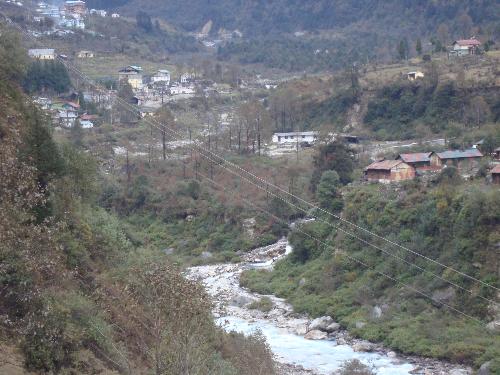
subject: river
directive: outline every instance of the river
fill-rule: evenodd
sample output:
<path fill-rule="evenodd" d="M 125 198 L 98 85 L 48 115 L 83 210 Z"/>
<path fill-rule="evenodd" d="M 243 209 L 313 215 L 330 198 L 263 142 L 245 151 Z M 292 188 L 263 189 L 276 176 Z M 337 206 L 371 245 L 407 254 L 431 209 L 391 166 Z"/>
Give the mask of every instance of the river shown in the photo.
<path fill-rule="evenodd" d="M 235 331 L 250 334 L 258 329 L 264 334 L 277 361 L 286 367 L 280 373 L 293 375 L 306 374 L 333 374 L 347 360 L 357 359 L 371 367 L 376 374 L 385 375 L 404 375 L 408 374 L 437 375 L 463 375 L 472 374 L 471 370 L 435 360 L 417 357 L 404 357 L 382 347 L 354 338 L 345 330 L 337 330 L 321 340 L 304 338 L 312 321 L 308 317 L 295 314 L 292 307 L 286 301 L 275 296 L 269 296 L 274 306 L 268 313 L 247 307 L 251 302 L 260 300 L 262 296 L 239 286 L 240 273 L 249 268 L 260 268 L 271 269 L 274 262 L 289 254 L 292 250 L 286 238 L 282 238 L 276 244 L 256 249 L 244 255 L 242 263 L 209 265 L 188 268 L 186 277 L 201 281 L 215 302 L 213 314 L 218 324 L 228 331 Z"/>

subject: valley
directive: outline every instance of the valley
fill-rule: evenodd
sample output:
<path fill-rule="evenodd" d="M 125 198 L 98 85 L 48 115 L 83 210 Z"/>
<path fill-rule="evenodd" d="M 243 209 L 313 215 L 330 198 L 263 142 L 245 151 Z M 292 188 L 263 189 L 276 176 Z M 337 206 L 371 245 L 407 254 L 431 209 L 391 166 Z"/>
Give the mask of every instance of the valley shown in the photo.
<path fill-rule="evenodd" d="M 40 373 L 54 374 L 305 375 L 400 375 L 488 375 L 500 372 L 499 256 L 500 252 L 500 60 L 495 1 L 419 2 L 296 2 L 172 1 L 159 4 L 146 0 L 39 2 L 0 1 L 0 195 L 0 317 L 0 372 L 9 375 Z"/>

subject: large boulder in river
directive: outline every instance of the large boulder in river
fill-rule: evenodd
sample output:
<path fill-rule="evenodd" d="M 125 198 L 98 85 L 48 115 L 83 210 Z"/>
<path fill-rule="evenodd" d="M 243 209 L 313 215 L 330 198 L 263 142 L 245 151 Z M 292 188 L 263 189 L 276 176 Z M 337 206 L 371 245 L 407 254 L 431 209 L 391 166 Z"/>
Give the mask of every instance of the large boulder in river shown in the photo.
<path fill-rule="evenodd" d="M 326 339 L 327 337 L 327 333 L 319 330 L 310 330 L 310 331 L 306 333 L 304 337 L 305 339 L 314 340 L 319 340 Z"/>
<path fill-rule="evenodd" d="M 371 343 L 367 342 L 356 342 L 352 347 L 355 352 L 370 352 L 374 350 L 375 349 L 375 345 Z"/>
<path fill-rule="evenodd" d="M 340 328 L 341 327 L 339 323 L 333 322 L 327 326 L 325 330 L 330 333 L 333 332 L 338 331 Z"/>
<path fill-rule="evenodd" d="M 295 327 L 295 331 L 297 335 L 301 335 L 302 336 L 306 334 L 308 330 L 308 328 L 306 324 L 300 324 Z"/>
<path fill-rule="evenodd" d="M 309 325 L 309 330 L 317 330 L 326 331 L 328 326 L 332 323 L 333 323 L 333 319 L 329 316 L 325 316 L 314 319 Z"/>
<path fill-rule="evenodd" d="M 491 367 L 491 361 L 489 361 L 484 363 L 483 363 L 479 369 L 477 375 L 490 375 L 491 373 L 490 369 Z"/>

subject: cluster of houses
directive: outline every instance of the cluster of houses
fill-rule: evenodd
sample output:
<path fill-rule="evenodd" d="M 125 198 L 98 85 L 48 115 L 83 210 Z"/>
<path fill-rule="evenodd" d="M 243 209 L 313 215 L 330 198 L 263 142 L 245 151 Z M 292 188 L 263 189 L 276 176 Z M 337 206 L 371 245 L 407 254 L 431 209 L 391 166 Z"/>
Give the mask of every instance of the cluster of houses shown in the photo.
<path fill-rule="evenodd" d="M 374 162 L 365 168 L 364 175 L 366 180 L 383 183 L 387 183 L 414 179 L 416 176 L 425 174 L 427 172 L 437 172 L 449 166 L 454 166 L 460 171 L 469 171 L 478 167 L 483 155 L 476 147 L 468 150 L 449 150 L 441 152 L 405 153 L 401 154 L 394 160 L 383 160 Z M 500 171 L 500 166 L 496 166 L 491 172 L 493 181 L 500 182 L 500 177 L 498 174 Z M 497 154 L 500 156 L 500 147 Z"/>
<path fill-rule="evenodd" d="M 189 73 L 185 73 L 180 76 L 178 81 L 172 81 L 170 72 L 165 69 L 161 69 L 151 76 L 144 76 L 142 67 L 133 65 L 130 65 L 119 70 L 118 75 L 118 80 L 119 84 L 128 83 L 132 88 L 136 96 L 136 104 L 142 105 L 147 104 L 154 106 L 160 106 L 165 97 L 172 96 L 178 96 L 189 97 L 195 94 L 196 90 L 195 85 L 195 76 Z"/>
<path fill-rule="evenodd" d="M 108 16 L 106 10 L 92 9 L 88 10 L 85 1 L 79 0 L 69 0 L 64 2 L 59 6 L 55 5 L 51 5 L 43 1 L 37 2 L 36 15 L 32 18 L 36 22 L 41 22 L 45 18 L 49 18 L 53 20 L 56 26 L 56 30 L 53 32 L 58 34 L 71 33 L 73 29 L 85 30 L 85 26 L 84 17 L 89 14 L 104 17 Z M 110 18 L 118 18 L 121 16 L 117 13 L 112 13 Z"/>
<path fill-rule="evenodd" d="M 40 60 L 55 60 L 57 56 L 55 50 L 51 48 L 40 48 L 36 49 L 28 49 L 28 56 L 33 59 Z M 94 52 L 86 50 L 82 50 L 76 53 L 76 58 L 83 59 L 94 58 Z M 67 56 L 65 55 L 60 55 L 58 56 L 66 60 Z"/>
<path fill-rule="evenodd" d="M 83 129 L 88 129 L 93 128 L 96 120 L 98 120 L 98 115 L 91 115 L 84 113 L 82 115 L 80 106 L 78 102 L 69 100 L 53 101 L 47 98 L 40 97 L 35 99 L 35 102 L 50 115 L 54 126 L 59 126 L 63 128 L 72 128 L 78 120 Z"/>

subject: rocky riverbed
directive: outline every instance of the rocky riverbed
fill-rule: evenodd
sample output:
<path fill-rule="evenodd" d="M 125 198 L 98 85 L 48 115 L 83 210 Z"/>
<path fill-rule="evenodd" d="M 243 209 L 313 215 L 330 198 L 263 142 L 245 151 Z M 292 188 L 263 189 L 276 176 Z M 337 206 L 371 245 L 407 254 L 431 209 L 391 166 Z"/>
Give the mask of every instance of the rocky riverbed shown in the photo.
<path fill-rule="evenodd" d="M 273 245 L 256 249 L 242 257 L 243 262 L 236 264 L 205 265 L 188 269 L 187 277 L 201 281 L 210 295 L 214 298 L 215 305 L 213 313 L 217 322 L 227 330 L 233 330 L 249 334 L 258 329 L 264 334 L 279 363 L 279 375 L 333 374 L 346 360 L 357 359 L 372 367 L 377 374 L 388 374 L 463 375 L 472 374 L 472 370 L 432 359 L 402 356 L 379 345 L 353 337 L 330 317 L 323 317 L 312 320 L 308 317 L 294 313 L 292 306 L 282 299 L 274 296 L 266 296 L 272 301 L 272 308 L 267 312 L 249 308 L 252 303 L 260 300 L 263 296 L 240 287 L 239 282 L 240 275 L 245 269 L 254 268 L 271 269 L 274 262 L 293 251 L 284 237 Z"/>

